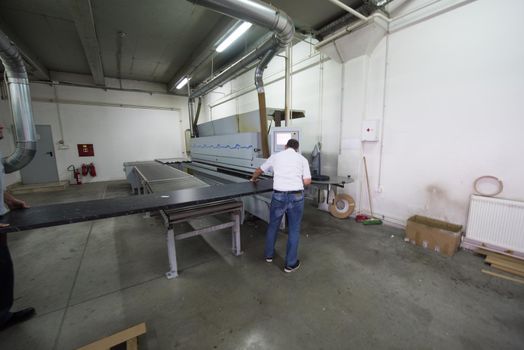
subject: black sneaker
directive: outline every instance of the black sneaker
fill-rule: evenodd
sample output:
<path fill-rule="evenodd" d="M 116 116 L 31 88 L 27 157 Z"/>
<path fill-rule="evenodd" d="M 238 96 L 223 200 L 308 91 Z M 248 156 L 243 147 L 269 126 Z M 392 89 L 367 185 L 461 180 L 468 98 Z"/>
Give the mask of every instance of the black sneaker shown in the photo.
<path fill-rule="evenodd" d="M 273 257 L 266 257 L 265 260 L 267 263 L 271 263 L 273 261 Z"/>
<path fill-rule="evenodd" d="M 298 269 L 300 265 L 300 261 L 298 259 L 296 263 L 294 266 L 285 266 L 284 270 L 287 274 L 288 273 L 292 272 Z"/>
<path fill-rule="evenodd" d="M 12 313 L 10 318 L 2 325 L 0 326 L 0 330 L 3 330 L 10 327 L 22 322 L 23 322 L 33 317 L 36 313 L 35 309 L 31 307 L 15 312 Z"/>

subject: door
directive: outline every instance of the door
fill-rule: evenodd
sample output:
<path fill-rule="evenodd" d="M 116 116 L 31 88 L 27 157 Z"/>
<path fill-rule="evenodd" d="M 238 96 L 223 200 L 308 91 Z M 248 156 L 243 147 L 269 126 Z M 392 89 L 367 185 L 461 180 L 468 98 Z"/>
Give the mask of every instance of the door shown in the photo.
<path fill-rule="evenodd" d="M 59 181 L 53 141 L 51 127 L 50 125 L 36 125 L 37 150 L 34 158 L 28 165 L 20 170 L 23 185 L 24 184 L 35 184 L 55 182 Z"/>

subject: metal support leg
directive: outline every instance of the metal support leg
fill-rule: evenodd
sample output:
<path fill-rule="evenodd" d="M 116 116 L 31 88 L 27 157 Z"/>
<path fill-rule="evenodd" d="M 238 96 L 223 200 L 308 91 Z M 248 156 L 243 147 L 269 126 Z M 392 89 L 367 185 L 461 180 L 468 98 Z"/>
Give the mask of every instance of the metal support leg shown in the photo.
<path fill-rule="evenodd" d="M 232 227 L 232 251 L 235 256 L 238 256 L 242 254 L 241 250 L 240 231 L 240 214 L 239 212 L 235 212 L 231 214 L 232 221 L 233 220 L 234 221 L 234 225 Z"/>
<path fill-rule="evenodd" d="M 178 276 L 177 267 L 176 251 L 175 242 L 174 232 L 172 228 L 168 228 L 166 235 L 167 241 L 168 254 L 170 269 L 171 270 L 166 273 L 166 277 L 169 279 L 175 278 Z"/>

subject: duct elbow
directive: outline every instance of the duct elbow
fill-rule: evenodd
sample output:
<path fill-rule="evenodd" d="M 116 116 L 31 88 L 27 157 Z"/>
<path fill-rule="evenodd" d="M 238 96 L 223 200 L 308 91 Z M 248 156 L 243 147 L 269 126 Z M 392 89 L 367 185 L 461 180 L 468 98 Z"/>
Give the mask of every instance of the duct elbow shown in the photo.
<path fill-rule="evenodd" d="M 6 173 L 10 173 L 19 170 L 28 164 L 33 158 L 36 152 L 36 135 L 33 122 L 29 82 L 26 69 L 23 61 L 14 43 L 0 30 L 0 59 L 5 68 L 9 93 L 9 97 L 15 130 L 15 137 L 16 147 L 14 152 L 10 155 L 2 159 Z"/>
<path fill-rule="evenodd" d="M 10 155 L 2 159 L 2 162 L 4 166 L 5 173 L 11 173 L 17 171 L 21 169 L 30 163 L 36 153 L 36 142 L 19 142 L 16 146 L 15 151 Z"/>
<path fill-rule="evenodd" d="M 294 24 L 292 20 L 286 13 L 282 11 L 278 11 L 275 25 L 274 29 L 276 33 L 276 38 L 280 47 L 283 48 L 290 44 L 293 39 L 295 31 Z"/>

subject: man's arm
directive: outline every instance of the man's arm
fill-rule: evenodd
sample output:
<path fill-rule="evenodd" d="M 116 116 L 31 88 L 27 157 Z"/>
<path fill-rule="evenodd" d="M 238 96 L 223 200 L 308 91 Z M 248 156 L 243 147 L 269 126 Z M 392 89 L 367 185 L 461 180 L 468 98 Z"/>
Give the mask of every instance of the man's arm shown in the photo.
<path fill-rule="evenodd" d="M 263 164 L 254 171 L 250 180 L 252 182 L 256 182 L 259 176 L 263 174 L 265 172 L 272 168 L 273 164 L 273 156 L 270 156 Z"/>
<path fill-rule="evenodd" d="M 309 165 L 309 163 L 305 157 L 303 157 L 303 182 L 304 186 L 308 186 L 310 185 L 312 181 Z"/>
<path fill-rule="evenodd" d="M 8 192 L 4 192 L 4 201 L 7 206 L 11 209 L 16 209 L 29 208 L 29 205 L 24 201 L 18 199 Z M 10 225 L 7 223 L 0 223 L 0 228 L 8 227 Z"/>
<path fill-rule="evenodd" d="M 263 174 L 263 170 L 260 168 L 256 168 L 256 170 L 254 171 L 250 180 L 251 182 L 255 182 L 258 181 L 258 177 Z"/>
<path fill-rule="evenodd" d="M 31 207 L 24 201 L 16 198 L 11 194 L 8 192 L 4 192 L 4 201 L 7 206 L 11 209 L 25 209 Z"/>

